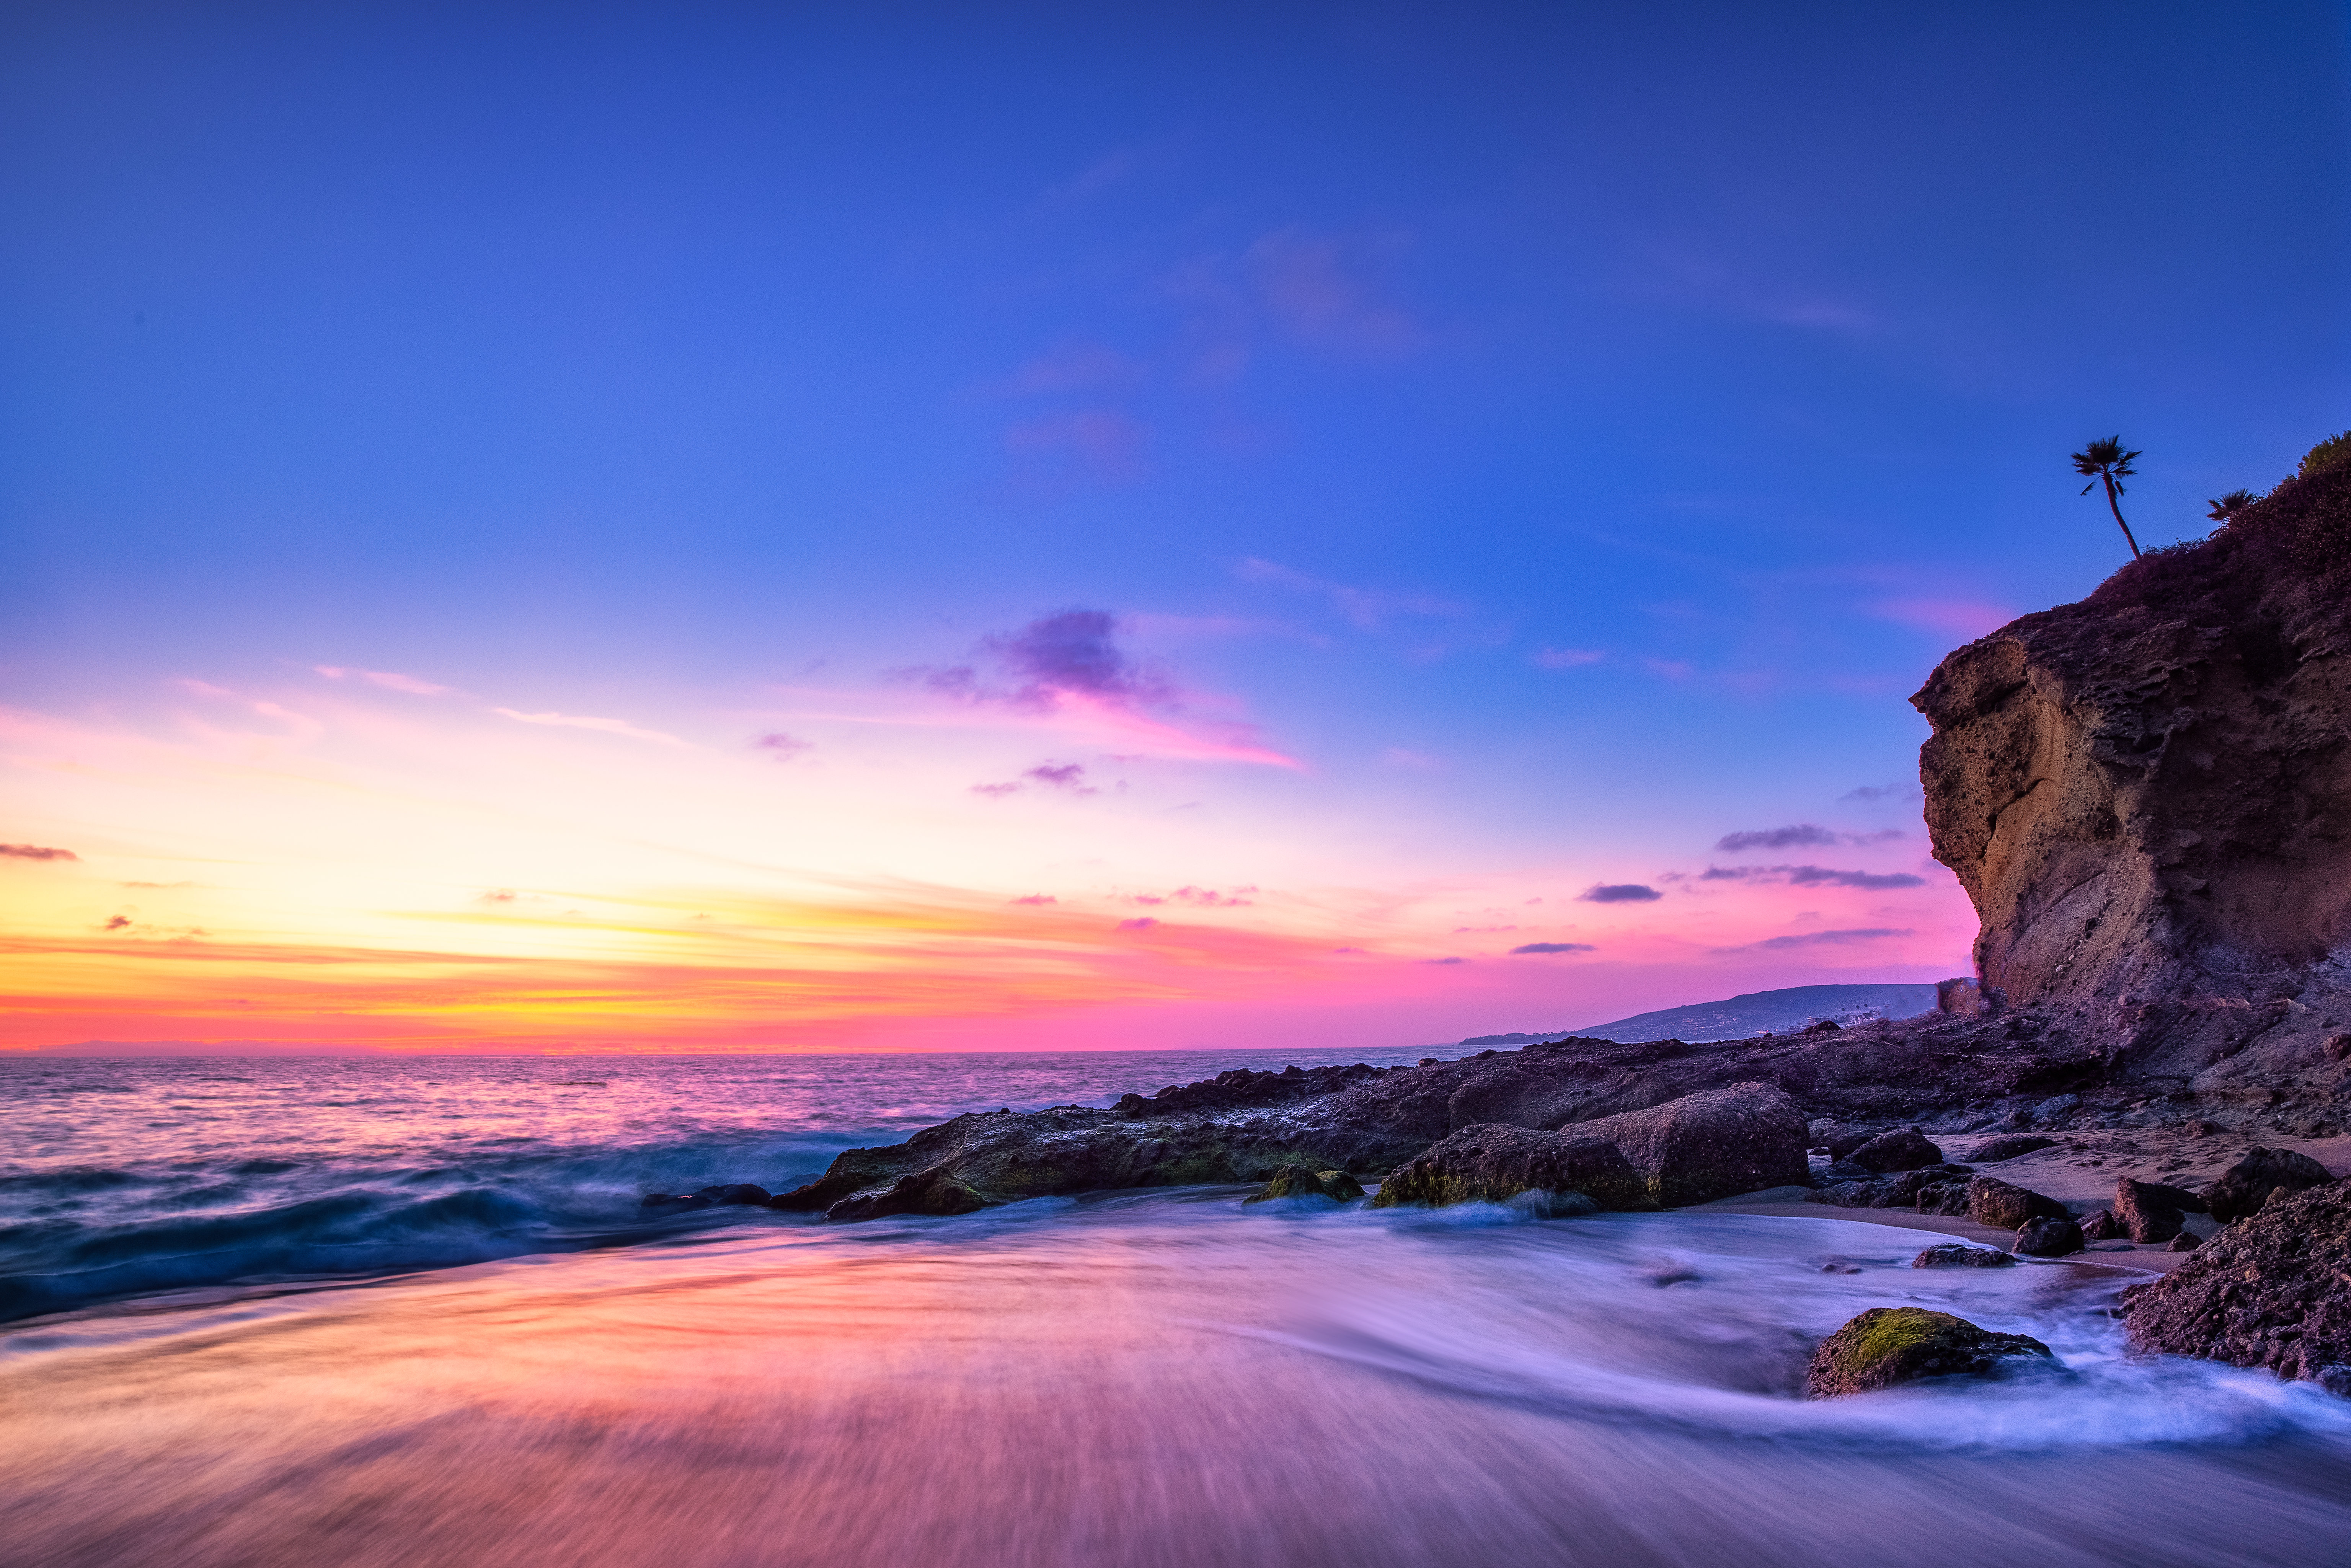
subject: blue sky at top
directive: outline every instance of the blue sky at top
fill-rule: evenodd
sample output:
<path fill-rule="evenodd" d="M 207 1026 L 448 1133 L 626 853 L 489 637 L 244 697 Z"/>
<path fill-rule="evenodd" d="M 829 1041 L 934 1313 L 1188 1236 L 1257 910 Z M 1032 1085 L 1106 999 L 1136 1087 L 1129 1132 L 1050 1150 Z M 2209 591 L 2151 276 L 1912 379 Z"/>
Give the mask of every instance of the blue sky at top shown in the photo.
<path fill-rule="evenodd" d="M 1781 820 L 1901 824 L 1912 810 L 1839 799 L 1907 774 L 1924 727 L 1903 701 L 1943 651 L 2011 613 L 2080 596 L 2121 558 L 2103 507 L 2076 496 L 2065 454 L 2109 432 L 2147 450 L 2127 508 L 2149 542 L 2200 533 L 2206 497 L 2273 481 L 2351 415 L 2346 307 L 2346 22 L 2337 5 L 1179 6 L 104 5 L 16 5 L 0 22 L 0 500 L 6 700 L 58 712 L 136 707 L 173 676 L 232 685 L 324 664 L 404 671 L 531 707 L 726 714 L 780 685 L 873 686 L 1061 609 L 1108 611 L 1133 653 L 1310 766 L 1232 785 L 1321 818 L 1338 842 L 1429 834 L 1473 862 L 1621 840 L 1628 875 Z"/>

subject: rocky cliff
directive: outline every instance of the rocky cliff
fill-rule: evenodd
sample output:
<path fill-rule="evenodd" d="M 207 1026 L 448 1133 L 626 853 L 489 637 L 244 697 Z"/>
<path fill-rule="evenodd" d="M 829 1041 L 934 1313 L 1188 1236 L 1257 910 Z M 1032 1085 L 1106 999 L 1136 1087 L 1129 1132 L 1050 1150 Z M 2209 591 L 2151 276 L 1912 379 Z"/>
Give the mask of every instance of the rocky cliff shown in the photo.
<path fill-rule="evenodd" d="M 2084 601 L 2024 617 L 1947 657 L 1913 701 L 1935 728 L 1920 757 L 1928 820 L 1937 857 L 1957 873 L 1982 917 L 1976 954 L 1987 1004 L 2025 1009 L 2101 1042 L 2115 1076 L 2251 1105 L 2339 1106 L 2346 1094 L 2351 1022 L 2351 465 L 2294 477 L 2204 541 L 2155 552 L 2122 570 Z"/>

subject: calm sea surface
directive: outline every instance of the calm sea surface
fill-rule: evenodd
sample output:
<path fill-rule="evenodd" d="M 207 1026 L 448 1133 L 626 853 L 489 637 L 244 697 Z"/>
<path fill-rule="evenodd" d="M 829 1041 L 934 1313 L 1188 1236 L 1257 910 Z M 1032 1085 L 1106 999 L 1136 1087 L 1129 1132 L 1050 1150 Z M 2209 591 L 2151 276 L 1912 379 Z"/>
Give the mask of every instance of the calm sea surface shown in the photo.
<path fill-rule="evenodd" d="M 742 1208 L 643 1220 L 639 1196 L 734 1179 L 788 1188 L 850 1145 L 887 1141 L 964 1110 L 1094 1103 L 1230 1068 L 1358 1060 L 1355 1054 L 1208 1052 L 918 1057 L 26 1060 L 0 1063 L 0 1559 L 14 1564 L 2320 1564 L 2351 1549 L 2351 1403 L 2229 1368 L 2125 1358 L 2109 1307 L 2129 1274 L 2080 1264 L 1926 1272 L 1905 1266 L 1926 1236 L 1851 1221 L 1681 1214 L 1533 1221 L 1479 1207 L 1430 1213 L 1238 1203 L 1247 1188 L 1193 1188 L 1033 1201 L 967 1218 L 851 1225 Z M 1812 1404 L 1797 1396 L 1810 1343 L 1868 1305 L 1928 1304 L 2049 1342 L 2065 1370 L 2040 1378 Z"/>

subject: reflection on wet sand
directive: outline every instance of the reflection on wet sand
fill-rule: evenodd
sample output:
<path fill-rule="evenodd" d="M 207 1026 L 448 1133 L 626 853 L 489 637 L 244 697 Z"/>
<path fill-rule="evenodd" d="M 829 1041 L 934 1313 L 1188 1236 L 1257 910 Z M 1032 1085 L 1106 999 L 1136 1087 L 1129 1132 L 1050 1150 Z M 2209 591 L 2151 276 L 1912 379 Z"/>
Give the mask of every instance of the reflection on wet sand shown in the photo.
<path fill-rule="evenodd" d="M 1529 1223 L 1303 1208 L 1241 1215 L 1235 1193 L 1195 1191 L 1020 1206 L 978 1220 L 724 1233 L 694 1244 L 510 1261 L 361 1286 L 147 1305 L 25 1324 L 0 1342 L 0 1529 L 21 1564 L 1913 1564 L 2320 1563 L 2351 1537 L 2351 1445 L 2341 1403 L 2234 1372 L 2123 1363 L 2100 1308 L 2116 1279 L 2087 1269 L 1910 1271 L 1916 1235 L 1844 1222 L 1667 1215 Z M 2042 1334 L 2074 1370 L 2046 1384 L 1813 1406 L 1793 1395 L 1808 1343 L 1860 1307 L 1909 1299 Z"/>

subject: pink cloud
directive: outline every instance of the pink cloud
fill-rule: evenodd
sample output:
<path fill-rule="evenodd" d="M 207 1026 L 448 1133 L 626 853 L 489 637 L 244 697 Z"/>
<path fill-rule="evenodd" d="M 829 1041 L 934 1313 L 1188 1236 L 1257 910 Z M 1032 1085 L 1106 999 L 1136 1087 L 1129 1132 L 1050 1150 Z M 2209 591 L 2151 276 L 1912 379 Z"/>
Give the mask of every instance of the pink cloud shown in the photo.
<path fill-rule="evenodd" d="M 984 638 L 968 664 L 907 668 L 893 673 L 969 707 L 995 712 L 999 725 L 1012 715 L 1113 753 L 1193 760 L 1238 761 L 1296 768 L 1298 761 L 1256 743 L 1254 727 L 1230 722 L 1181 727 L 1154 713 L 1181 713 L 1186 699 L 1163 674 L 1134 660 L 1118 643 L 1119 621 L 1105 612 L 1072 609 L 1032 622 L 1017 632 Z M 1037 783 L 1075 788 L 1078 774 L 1060 769 L 1034 773 Z"/>
<path fill-rule="evenodd" d="M 1556 670 L 1579 667 L 1601 662 L 1607 657 L 1604 651 L 1571 648 L 1545 648 L 1531 655 L 1531 662 L 1541 668 Z"/>
<path fill-rule="evenodd" d="M 1263 235 L 1243 256 L 1244 270 L 1265 313 L 1280 329 L 1299 340 L 1365 356 L 1392 357 L 1411 351 L 1426 342 L 1426 333 L 1417 321 L 1391 298 L 1378 278 L 1378 247 L 1360 237 L 1319 235 L 1293 226 Z"/>
<path fill-rule="evenodd" d="M 1142 475 L 1149 438 L 1146 427 L 1129 416 L 1114 411 L 1096 409 L 1052 415 L 1012 426 L 1006 434 L 1007 447 L 1014 454 L 1054 461 L 1066 474 L 1110 482 L 1125 482 Z"/>
<path fill-rule="evenodd" d="M 318 674 L 332 679 L 356 677 L 382 688 L 417 695 L 434 695 L 445 694 L 450 688 L 400 673 L 365 670 L 350 667 L 317 665 L 313 668 Z"/>
<path fill-rule="evenodd" d="M 2004 607 L 1978 600 L 1924 597 L 1884 600 L 1869 607 L 1868 614 L 1919 629 L 1972 641 L 2015 619 L 2015 612 Z"/>
<path fill-rule="evenodd" d="M 1136 385 L 1146 378 L 1143 365 L 1102 344 L 1074 341 L 1061 346 L 1022 366 L 1006 383 L 1006 390 L 1017 396 L 1123 389 Z"/>
<path fill-rule="evenodd" d="M 519 722 L 535 725 L 579 728 L 672 746 L 685 744 L 674 736 L 642 728 L 615 718 L 565 715 L 555 712 L 530 714 L 505 707 L 496 707 L 490 711 Z"/>

